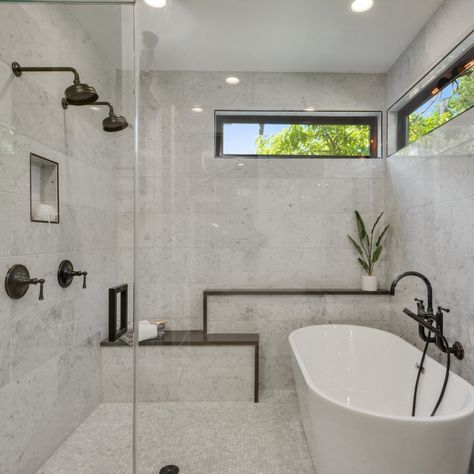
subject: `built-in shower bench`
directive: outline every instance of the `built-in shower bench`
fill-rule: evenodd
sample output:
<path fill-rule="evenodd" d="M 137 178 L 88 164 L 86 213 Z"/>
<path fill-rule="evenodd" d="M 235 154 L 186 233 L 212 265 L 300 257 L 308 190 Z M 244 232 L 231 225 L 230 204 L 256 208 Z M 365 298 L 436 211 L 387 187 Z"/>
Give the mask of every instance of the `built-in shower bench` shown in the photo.
<path fill-rule="evenodd" d="M 158 338 L 146 340 L 139 343 L 140 346 L 175 346 L 179 347 L 186 346 L 251 346 L 254 350 L 254 402 L 258 403 L 259 391 L 259 334 L 253 333 L 244 333 L 207 334 L 203 331 L 197 330 L 188 331 L 180 330 L 167 330 L 162 338 Z M 110 342 L 107 339 L 101 342 L 101 346 L 106 347 L 131 347 L 120 340 Z"/>

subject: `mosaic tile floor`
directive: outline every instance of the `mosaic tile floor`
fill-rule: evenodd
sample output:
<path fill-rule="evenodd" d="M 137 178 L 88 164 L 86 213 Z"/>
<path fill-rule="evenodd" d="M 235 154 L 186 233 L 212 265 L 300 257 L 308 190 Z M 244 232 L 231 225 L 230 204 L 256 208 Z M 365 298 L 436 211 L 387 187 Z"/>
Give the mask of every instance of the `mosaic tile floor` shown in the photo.
<path fill-rule="evenodd" d="M 265 401 L 258 404 L 239 402 L 190 403 L 186 402 L 146 403 L 140 405 L 138 424 L 139 441 L 138 458 L 138 474 L 158 474 L 161 467 L 167 464 L 178 464 L 181 474 L 314 474 L 313 468 L 299 418 L 296 400 L 291 398 Z M 78 428 L 36 474 L 131 474 L 131 421 L 132 413 L 130 404 L 101 404 Z"/>

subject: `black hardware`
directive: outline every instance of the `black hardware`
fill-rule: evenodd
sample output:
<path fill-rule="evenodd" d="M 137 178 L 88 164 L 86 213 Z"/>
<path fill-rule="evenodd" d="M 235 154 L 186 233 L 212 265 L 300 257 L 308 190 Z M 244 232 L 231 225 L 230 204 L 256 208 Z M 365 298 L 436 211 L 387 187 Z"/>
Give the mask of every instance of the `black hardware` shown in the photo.
<path fill-rule="evenodd" d="M 82 288 L 85 289 L 86 287 L 86 280 L 88 272 L 86 271 L 75 271 L 72 263 L 68 260 L 63 260 L 59 266 L 57 274 L 58 282 L 62 288 L 66 288 L 70 286 L 75 276 L 83 276 L 83 284 Z"/>
<path fill-rule="evenodd" d="M 13 299 L 21 299 L 27 292 L 30 285 L 35 285 L 39 284 L 40 286 L 39 300 L 44 300 L 44 295 L 43 288 L 45 281 L 45 279 L 31 278 L 28 269 L 23 265 L 18 264 L 11 267 L 8 271 L 5 280 L 5 289 L 9 297 Z"/>
<path fill-rule="evenodd" d="M 84 105 L 91 104 L 97 101 L 99 97 L 94 87 L 87 84 L 81 83 L 77 70 L 71 67 L 22 67 L 18 62 L 12 62 L 12 71 L 16 77 L 20 77 L 25 72 L 71 72 L 74 76 L 73 84 L 67 88 L 64 93 L 68 104 L 73 105 Z"/>
<path fill-rule="evenodd" d="M 128 284 L 123 284 L 109 289 L 109 341 L 114 342 L 121 336 L 127 332 L 128 320 Z M 117 298 L 120 297 L 120 312 L 118 315 L 118 306 Z"/>
<path fill-rule="evenodd" d="M 116 115 L 114 111 L 113 106 L 109 102 L 102 101 L 98 102 L 94 102 L 94 106 L 109 106 L 109 115 L 102 121 L 103 130 L 107 132 L 114 132 L 126 129 L 129 125 L 125 117 Z M 64 98 L 61 101 L 62 108 L 66 110 L 69 104 L 68 99 Z"/>
<path fill-rule="evenodd" d="M 458 359 L 462 359 L 464 355 L 464 351 L 461 343 L 457 341 L 450 347 L 443 333 L 444 326 L 443 317 L 443 312 L 449 313 L 449 309 L 438 306 L 435 314 L 433 310 L 433 298 L 432 285 L 426 276 L 418 272 L 413 271 L 409 271 L 403 273 L 396 277 L 392 283 L 390 293 L 394 296 L 396 286 L 400 280 L 408 276 L 414 276 L 419 278 L 425 283 L 427 290 L 427 296 L 428 302 L 426 310 L 422 300 L 415 298 L 417 305 L 417 315 L 407 308 L 402 311 L 406 314 L 417 321 L 419 325 L 419 335 L 426 343 L 435 343 L 440 350 L 445 353 L 453 353 Z M 434 337 L 430 336 L 434 333 Z M 428 330 L 428 336 L 426 333 Z"/>
<path fill-rule="evenodd" d="M 177 474 L 179 473 L 179 469 L 177 466 L 173 465 L 167 465 L 160 469 L 159 474 Z"/>

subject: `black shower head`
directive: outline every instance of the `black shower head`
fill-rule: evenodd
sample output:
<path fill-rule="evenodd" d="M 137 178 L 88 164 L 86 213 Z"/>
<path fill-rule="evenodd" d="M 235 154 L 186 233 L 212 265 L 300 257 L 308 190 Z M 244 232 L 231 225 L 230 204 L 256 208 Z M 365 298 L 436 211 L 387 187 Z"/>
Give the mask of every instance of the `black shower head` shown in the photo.
<path fill-rule="evenodd" d="M 104 119 L 102 123 L 104 131 L 110 132 L 114 132 L 126 129 L 129 125 L 126 119 L 122 116 L 118 116 L 114 114 L 110 114 L 109 116 Z"/>
<path fill-rule="evenodd" d="M 120 131 L 126 129 L 129 125 L 125 117 L 121 116 L 115 114 L 113 107 L 109 102 L 96 102 L 95 105 L 103 105 L 109 107 L 109 116 L 105 118 L 102 122 L 103 130 L 107 132 L 115 132 Z"/>
<path fill-rule="evenodd" d="M 125 117 L 116 115 L 114 111 L 113 106 L 108 102 L 104 102 L 95 102 L 93 106 L 105 106 L 109 107 L 109 115 L 102 122 L 103 130 L 107 132 L 115 132 L 120 131 L 126 129 L 129 125 Z M 62 108 L 67 109 L 70 102 L 66 98 L 61 99 Z"/>
<path fill-rule="evenodd" d="M 98 100 L 98 95 L 94 87 L 87 84 L 78 83 L 74 83 L 65 90 L 65 98 L 68 104 L 77 106 L 84 105 L 89 105 L 94 103 Z"/>
<path fill-rule="evenodd" d="M 73 105 L 88 105 L 98 101 L 98 95 L 94 87 L 90 86 L 91 85 L 81 83 L 78 72 L 73 67 L 22 67 L 16 62 L 12 62 L 12 69 L 15 76 L 20 77 L 25 72 L 72 72 L 74 75 L 74 83 L 65 90 L 65 98 L 68 104 Z"/>

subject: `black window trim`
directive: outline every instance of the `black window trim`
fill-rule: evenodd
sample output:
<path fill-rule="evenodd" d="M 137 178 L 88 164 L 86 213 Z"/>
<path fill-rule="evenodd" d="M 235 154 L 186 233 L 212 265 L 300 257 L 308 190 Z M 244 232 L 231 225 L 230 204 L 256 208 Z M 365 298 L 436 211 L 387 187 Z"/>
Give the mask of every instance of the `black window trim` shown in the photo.
<path fill-rule="evenodd" d="M 215 134 L 215 158 L 239 158 L 262 159 L 327 159 L 367 159 L 382 158 L 383 154 L 381 148 L 379 154 L 379 137 L 382 137 L 382 121 L 383 115 L 382 111 L 338 111 L 334 110 L 328 111 L 274 110 L 214 110 Z M 223 154 L 223 129 L 225 123 L 261 123 L 259 122 L 271 123 L 308 124 L 355 125 L 360 124 L 370 126 L 370 154 L 357 156 L 329 155 L 279 155 Z"/>
<path fill-rule="evenodd" d="M 449 79 L 443 86 L 439 88 L 441 90 L 453 82 L 459 75 L 454 75 L 453 71 L 461 66 L 463 66 L 474 59 L 474 45 L 469 50 L 448 66 L 431 81 L 406 104 L 396 112 L 396 149 L 397 151 L 409 145 L 409 135 L 408 122 L 410 114 L 416 110 L 424 103 L 428 101 L 433 96 L 432 91 L 439 86 L 439 81 L 445 78 Z M 451 119 L 429 131 L 426 135 L 452 120 Z M 472 108 L 472 106 L 467 109 L 456 116 L 456 118 Z"/>

